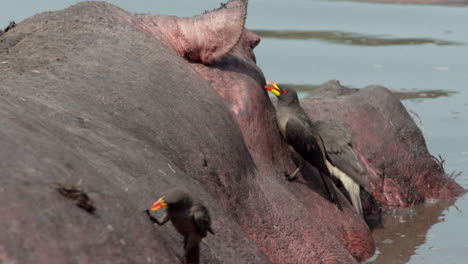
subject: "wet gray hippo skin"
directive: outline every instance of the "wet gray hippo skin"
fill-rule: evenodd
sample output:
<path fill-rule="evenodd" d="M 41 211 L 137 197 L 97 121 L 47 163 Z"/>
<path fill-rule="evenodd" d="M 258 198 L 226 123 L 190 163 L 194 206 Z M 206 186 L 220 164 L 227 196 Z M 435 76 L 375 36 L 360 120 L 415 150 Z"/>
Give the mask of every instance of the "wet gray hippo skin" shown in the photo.
<path fill-rule="evenodd" d="M 183 254 L 182 239 L 171 225 L 154 227 L 143 212 L 159 196 L 172 187 L 183 188 L 210 208 L 215 235 L 205 238 L 201 244 L 200 263 L 355 263 L 374 254 L 374 244 L 368 227 L 349 207 L 340 212 L 324 195 L 323 186 L 313 181 L 290 183 L 282 176 L 283 171 L 294 168 L 287 145 L 281 139 L 274 117 L 274 109 L 263 88 L 265 82 L 262 72 L 256 65 L 252 50 L 260 39 L 244 27 L 246 7 L 243 1 L 233 1 L 227 6 L 191 19 L 165 16 L 131 14 L 110 4 L 94 2 L 81 3 L 60 11 L 40 14 L 23 21 L 0 37 L 0 194 L 1 204 L 0 261 L 10 263 L 177 263 Z M 96 212 L 91 215 L 57 192 L 55 182 L 80 185 L 94 202 Z"/>

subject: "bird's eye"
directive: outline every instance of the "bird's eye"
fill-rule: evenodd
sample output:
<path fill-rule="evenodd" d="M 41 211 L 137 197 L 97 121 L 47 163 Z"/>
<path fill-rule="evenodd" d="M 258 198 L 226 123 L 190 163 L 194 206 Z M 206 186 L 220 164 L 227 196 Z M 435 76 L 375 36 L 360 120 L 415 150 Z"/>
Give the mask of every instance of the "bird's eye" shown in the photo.
<path fill-rule="evenodd" d="M 284 89 L 283 94 L 288 94 L 288 92 L 289 91 L 285 90 Z"/>

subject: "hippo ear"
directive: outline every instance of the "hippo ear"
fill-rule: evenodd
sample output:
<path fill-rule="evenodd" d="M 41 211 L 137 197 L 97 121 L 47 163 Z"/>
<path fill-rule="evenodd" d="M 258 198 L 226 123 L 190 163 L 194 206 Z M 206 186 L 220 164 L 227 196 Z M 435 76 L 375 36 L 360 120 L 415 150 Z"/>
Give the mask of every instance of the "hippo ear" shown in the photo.
<path fill-rule="evenodd" d="M 244 28 L 247 6 L 247 0 L 232 0 L 226 4 L 222 4 L 220 8 L 205 13 L 191 18 L 178 20 L 179 29 L 183 39 L 184 47 L 180 47 L 179 52 L 186 58 L 191 61 L 201 62 L 204 64 L 209 64 L 218 61 L 235 47 L 241 38 Z"/>

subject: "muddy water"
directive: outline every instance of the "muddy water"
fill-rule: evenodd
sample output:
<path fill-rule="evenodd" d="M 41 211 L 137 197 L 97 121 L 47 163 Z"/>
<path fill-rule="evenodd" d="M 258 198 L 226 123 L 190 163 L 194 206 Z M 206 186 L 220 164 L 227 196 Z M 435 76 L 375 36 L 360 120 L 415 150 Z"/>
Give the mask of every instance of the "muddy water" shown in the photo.
<path fill-rule="evenodd" d="M 398 93 L 425 135 L 429 149 L 434 155 L 443 157 L 446 171 L 458 175 L 456 181 L 468 189 L 468 6 L 461 6 L 378 4 L 355 2 L 300 0 L 252 0 L 249 5 L 248 27 L 262 36 L 262 41 L 256 52 L 258 62 L 269 80 L 298 85 L 303 96 L 308 90 L 330 79 L 339 79 L 345 86 L 362 87 L 371 84 L 382 84 Z M 378 254 L 367 263 L 468 263 L 468 195 L 455 200 L 435 201 L 410 209 L 392 212 L 385 219 L 385 228 L 375 230 L 374 235 L 378 248 Z M 127 1 L 109 1 L 127 10 L 144 13 L 162 13 L 183 16 L 192 16 L 219 5 L 220 0 L 208 0 L 204 1 L 182 0 L 163 1 L 155 0 L 141 0 Z M 50 0 L 46 1 L 26 0 L 7 1 L 0 0 L 0 27 L 6 26 L 9 20 L 19 21 L 37 12 L 60 9 L 76 2 L 72 0 Z"/>

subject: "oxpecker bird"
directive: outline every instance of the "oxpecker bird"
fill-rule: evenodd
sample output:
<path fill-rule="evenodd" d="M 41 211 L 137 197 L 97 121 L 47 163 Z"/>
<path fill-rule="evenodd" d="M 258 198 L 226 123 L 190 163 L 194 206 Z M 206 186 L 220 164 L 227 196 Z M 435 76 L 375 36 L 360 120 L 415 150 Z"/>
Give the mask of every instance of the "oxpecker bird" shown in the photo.
<path fill-rule="evenodd" d="M 211 228 L 211 221 L 208 209 L 202 204 L 192 199 L 186 192 L 177 189 L 171 191 L 166 195 L 158 199 L 151 207 L 151 211 L 156 211 L 162 208 L 167 208 L 163 216 L 160 220 L 150 214 L 150 210 L 146 210 L 146 212 L 152 221 L 159 225 L 163 225 L 170 220 L 176 229 L 184 238 L 184 255 L 183 257 L 187 263 L 199 263 L 199 245 L 202 239 L 207 236 L 208 231 L 209 233 L 214 234 Z"/>
<path fill-rule="evenodd" d="M 275 82 L 268 82 L 268 85 L 264 87 L 278 98 L 278 103 L 276 109 L 277 120 L 281 134 L 294 151 L 302 158 L 300 165 L 293 173 L 288 175 L 288 180 L 293 180 L 306 161 L 318 169 L 327 188 L 327 183 L 322 174 L 328 175 L 333 175 L 339 179 L 348 192 L 356 212 L 362 216 L 363 214 L 360 196 L 360 187 L 367 189 L 368 185 L 364 170 L 353 149 L 350 136 L 342 129 L 336 125 L 319 121 L 317 122 L 312 122 L 300 105 L 297 93 L 293 88 L 280 88 Z M 336 194 L 333 193 L 334 188 L 329 188 L 329 193 L 337 199 Z"/>

